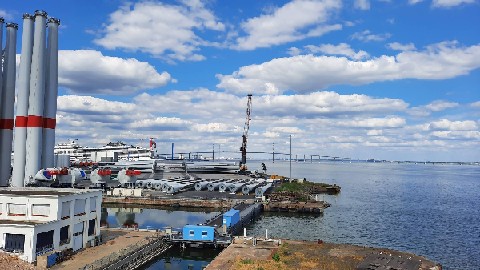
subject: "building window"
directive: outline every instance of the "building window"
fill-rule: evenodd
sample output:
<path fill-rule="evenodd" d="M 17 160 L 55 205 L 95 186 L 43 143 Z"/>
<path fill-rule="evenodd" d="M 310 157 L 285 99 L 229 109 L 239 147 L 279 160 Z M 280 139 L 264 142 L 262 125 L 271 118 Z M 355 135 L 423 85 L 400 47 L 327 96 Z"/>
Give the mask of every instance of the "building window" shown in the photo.
<path fill-rule="evenodd" d="M 90 220 L 89 219 L 88 227 L 89 225 L 88 230 L 88 235 L 91 236 L 95 234 L 95 228 L 96 220 L 94 219 Z"/>
<path fill-rule="evenodd" d="M 0 215 L 3 214 L 3 210 L 4 212 L 3 207 L 3 203 L 0 203 Z"/>
<path fill-rule="evenodd" d="M 52 230 L 50 231 L 44 232 L 37 234 L 36 250 L 36 254 L 38 255 L 43 254 L 49 251 L 53 250 L 53 239 L 54 231 Z"/>
<path fill-rule="evenodd" d="M 190 236 L 194 236 L 194 230 L 190 230 L 189 233 Z"/>
<path fill-rule="evenodd" d="M 202 237 L 206 237 L 208 235 L 207 231 L 202 231 Z"/>
<path fill-rule="evenodd" d="M 96 207 L 97 197 L 95 196 L 96 197 L 91 197 L 90 200 L 90 212 L 96 212 Z"/>
<path fill-rule="evenodd" d="M 25 216 L 27 211 L 26 211 L 27 209 L 26 204 L 17 204 L 9 203 L 8 206 L 8 215 L 11 216 Z"/>
<path fill-rule="evenodd" d="M 23 234 L 12 234 L 6 233 L 5 236 L 5 250 L 9 252 L 19 252 L 23 253 L 24 251 L 25 235 Z"/>
<path fill-rule="evenodd" d="M 70 209 L 71 201 L 65 201 L 67 202 L 62 202 L 61 218 L 62 220 L 70 218 Z"/>
<path fill-rule="evenodd" d="M 32 207 L 32 216 L 41 216 L 48 217 L 50 214 L 50 204 L 33 204 Z"/>
<path fill-rule="evenodd" d="M 69 233 L 69 225 L 65 226 L 60 229 L 60 245 L 68 244 L 70 242 Z"/>
<path fill-rule="evenodd" d="M 74 211 L 75 209 L 74 215 L 77 216 L 85 215 L 86 214 L 85 209 L 86 199 L 77 199 L 75 200 Z"/>

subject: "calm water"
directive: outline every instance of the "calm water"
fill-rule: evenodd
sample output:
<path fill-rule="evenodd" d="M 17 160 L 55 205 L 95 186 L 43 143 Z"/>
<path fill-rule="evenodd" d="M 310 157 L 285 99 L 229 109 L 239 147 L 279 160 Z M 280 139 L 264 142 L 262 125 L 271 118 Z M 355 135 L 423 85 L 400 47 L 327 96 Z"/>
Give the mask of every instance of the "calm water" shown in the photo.
<path fill-rule="evenodd" d="M 321 216 L 286 214 L 265 214 L 248 228 L 248 235 L 265 235 L 265 229 L 269 230 L 269 236 L 296 239 L 322 239 L 326 241 L 388 248 L 420 254 L 441 263 L 445 269 L 480 269 L 480 166 L 465 166 L 359 163 L 307 163 L 292 163 L 292 177 L 306 178 L 313 181 L 335 183 L 342 187 L 342 192 L 336 196 L 325 195 L 324 199 L 333 205 Z M 180 227 L 188 223 L 192 224 L 201 223 L 219 212 L 172 211 L 153 209 L 131 209 L 127 210 L 108 208 L 102 218 L 112 226 L 136 223 L 142 228 L 152 227 L 159 228 L 167 226 Z M 216 252 L 186 251 L 173 250 L 149 265 L 146 269 L 201 269 L 215 256 Z M 289 176 L 289 162 L 284 162 L 266 163 L 269 172 Z M 251 164 L 250 169 L 255 169 Z"/>
<path fill-rule="evenodd" d="M 447 269 L 480 269 L 480 166 L 466 166 L 362 163 L 294 163 L 292 167 L 292 177 L 305 177 L 310 180 L 320 182 L 336 183 L 342 187 L 341 195 L 334 196 L 324 196 L 325 200 L 331 203 L 332 207 L 326 210 L 324 216 L 318 217 L 295 215 L 278 215 L 266 214 L 249 228 L 251 234 L 263 235 L 266 229 L 276 237 L 299 239 L 322 239 L 328 241 L 390 248 L 420 254 L 440 263 Z M 289 162 L 267 163 L 268 172 L 289 176 Z"/>

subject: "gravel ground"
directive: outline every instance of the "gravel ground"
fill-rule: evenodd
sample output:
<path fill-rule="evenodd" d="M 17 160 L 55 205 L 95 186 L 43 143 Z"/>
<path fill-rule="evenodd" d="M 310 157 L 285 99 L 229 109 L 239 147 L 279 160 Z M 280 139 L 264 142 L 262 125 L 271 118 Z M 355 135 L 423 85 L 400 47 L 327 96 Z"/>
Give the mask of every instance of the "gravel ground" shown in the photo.
<path fill-rule="evenodd" d="M 0 270 L 22 269 L 28 270 L 32 269 L 32 270 L 37 268 L 34 265 L 24 261 L 14 256 L 1 252 L 0 253 Z"/>

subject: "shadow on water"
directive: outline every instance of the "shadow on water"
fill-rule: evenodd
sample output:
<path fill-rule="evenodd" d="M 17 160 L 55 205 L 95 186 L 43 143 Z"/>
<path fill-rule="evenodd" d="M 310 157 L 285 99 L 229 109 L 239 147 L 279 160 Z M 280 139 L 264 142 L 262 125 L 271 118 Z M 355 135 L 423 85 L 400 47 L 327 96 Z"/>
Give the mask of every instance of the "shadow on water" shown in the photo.
<path fill-rule="evenodd" d="M 177 246 L 174 246 L 169 250 L 165 253 L 161 255 L 156 258 L 150 263 L 141 268 L 143 270 L 161 270 L 165 269 L 172 270 L 182 270 L 186 269 L 191 270 L 200 270 L 205 268 L 221 251 L 221 249 L 210 249 L 190 248 L 182 249 Z"/>

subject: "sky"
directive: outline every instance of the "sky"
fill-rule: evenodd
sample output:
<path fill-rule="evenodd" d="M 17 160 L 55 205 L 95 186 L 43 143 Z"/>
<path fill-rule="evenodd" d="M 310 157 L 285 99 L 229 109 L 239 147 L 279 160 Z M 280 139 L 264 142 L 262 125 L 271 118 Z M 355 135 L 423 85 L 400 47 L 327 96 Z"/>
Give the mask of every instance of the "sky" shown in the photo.
<path fill-rule="evenodd" d="M 122 141 L 136 145 L 148 146 L 148 138 L 155 137 L 159 153 L 169 153 L 174 142 L 176 152 L 201 152 L 216 151 L 216 156 L 240 158 L 239 150 L 246 120 L 247 94 L 252 94 L 252 106 L 247 148 L 249 159 L 269 158 L 272 151 L 288 155 L 291 135 L 292 156 L 302 158 L 314 155 L 356 159 L 370 159 L 433 161 L 480 161 L 480 0 L 384 0 L 324 1 L 304 0 L 285 1 L 277 0 L 228 0 L 131 1 L 111 0 L 82 1 L 40 0 L 1 1 L 0 14 L 6 22 L 18 22 L 17 61 L 21 61 L 22 14 L 42 10 L 61 21 L 59 33 L 59 88 L 56 141 L 63 142 L 73 139 L 86 146 L 103 145 L 111 141 Z M 277 158 L 287 157 L 278 153 Z"/>

